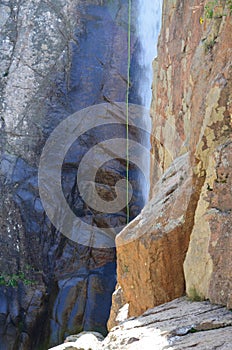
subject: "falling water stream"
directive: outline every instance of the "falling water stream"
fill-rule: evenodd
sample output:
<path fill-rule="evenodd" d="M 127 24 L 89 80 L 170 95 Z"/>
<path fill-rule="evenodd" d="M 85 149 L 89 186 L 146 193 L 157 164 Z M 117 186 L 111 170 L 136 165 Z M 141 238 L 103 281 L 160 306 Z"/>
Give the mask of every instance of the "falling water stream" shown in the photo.
<path fill-rule="evenodd" d="M 142 72 L 142 76 L 139 83 L 138 87 L 142 105 L 149 109 L 152 95 L 151 87 L 153 74 L 152 69 L 152 60 L 156 57 L 157 53 L 157 43 L 161 25 L 162 5 L 163 0 L 138 0 L 138 26 L 137 28 L 140 45 L 139 62 Z"/>
<path fill-rule="evenodd" d="M 139 45 L 138 59 L 139 73 L 139 78 L 137 82 L 137 90 L 141 105 L 145 107 L 149 111 L 152 99 L 152 86 L 153 74 L 152 63 L 157 55 L 157 48 L 158 38 L 161 26 L 162 12 L 162 6 L 163 0 L 137 0 L 137 18 L 136 29 Z M 149 198 L 149 191 L 150 185 L 149 180 L 145 182 L 142 180 L 139 185 L 143 192 L 145 203 L 147 203 Z M 149 179 L 150 173 L 150 156 L 148 154 L 146 161 L 147 164 L 146 169 L 143 169 L 146 174 L 146 178 Z M 147 129 L 150 134 L 151 131 L 151 121 L 149 117 L 149 113 L 148 111 L 145 117 L 147 125 Z M 148 148 L 150 148 L 150 136 L 147 134 Z"/>

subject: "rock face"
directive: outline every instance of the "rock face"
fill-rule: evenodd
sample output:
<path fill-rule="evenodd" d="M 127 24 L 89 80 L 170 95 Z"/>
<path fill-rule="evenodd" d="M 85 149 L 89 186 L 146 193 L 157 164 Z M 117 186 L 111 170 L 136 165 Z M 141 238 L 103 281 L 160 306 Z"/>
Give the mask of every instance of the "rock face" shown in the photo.
<path fill-rule="evenodd" d="M 119 285 L 115 290 L 112 296 L 112 303 L 110 317 L 107 324 L 107 328 L 110 329 L 112 328 L 119 323 L 126 320 L 128 318 L 129 304 L 125 302 L 125 298 L 124 297 L 122 288 Z"/>
<path fill-rule="evenodd" d="M 231 185 L 232 143 L 229 141 L 216 149 L 210 160 L 210 167 L 211 171 L 207 171 L 206 184 L 201 194 L 196 213 L 196 218 L 187 255 L 184 266 L 186 281 L 187 292 L 190 297 L 194 298 L 198 297 L 200 299 L 208 298 L 213 302 L 225 305 L 230 309 L 232 306 L 231 285 L 232 281 L 231 268 L 232 264 L 231 247 L 231 220 L 232 200 Z"/>
<path fill-rule="evenodd" d="M 98 0 L 83 1 L 79 0 L 31 1 L 5 1 L 0 5 L 1 75 L 1 160 L 0 171 L 1 205 L 0 216 L 1 227 L 0 236 L 1 245 L 0 258 L 1 271 L 0 280 L 0 349 L 46 349 L 63 341 L 66 335 L 89 329 L 106 333 L 106 324 L 111 303 L 111 297 L 116 281 L 116 257 L 114 248 L 96 249 L 70 241 L 54 228 L 46 215 L 39 196 L 38 185 L 38 168 L 41 152 L 47 138 L 62 120 L 75 112 L 92 105 L 113 101 L 126 101 L 127 49 L 127 31 L 125 27 L 127 20 L 127 0 L 114 2 Z M 103 130 L 92 130 L 72 145 L 64 160 L 62 170 L 62 180 L 63 192 L 71 208 L 85 220 L 91 220 L 96 225 L 113 227 L 126 222 L 125 209 L 115 214 L 105 216 L 90 210 L 81 200 L 76 184 L 76 172 L 80 160 L 87 150 L 109 134 L 116 133 L 112 128 Z M 104 193 L 111 198 L 115 196 L 115 192 L 111 190 L 116 181 L 125 175 L 125 163 L 117 160 L 102 167 L 97 175 L 99 184 L 108 188 Z M 132 70 L 132 86 L 130 92 L 131 102 L 139 103 L 133 79 L 137 80 L 136 35 L 132 27 L 131 49 L 133 65 Z M 142 194 L 138 187 L 132 203 L 131 216 L 136 216 L 143 205 Z M 137 179 L 137 170 L 131 167 L 131 174 L 136 185 Z M 125 136 L 125 129 L 118 132 Z"/>
<path fill-rule="evenodd" d="M 155 349 L 160 350 L 168 349 L 173 350 L 181 350 L 193 348 L 199 350 L 206 350 L 214 349 L 229 350 L 231 346 L 232 336 L 232 313 L 224 308 L 216 305 L 212 305 L 208 302 L 191 302 L 181 298 L 149 310 L 139 317 L 130 319 L 113 328 L 103 342 L 96 342 L 96 338 L 92 337 L 92 342 L 87 345 L 87 342 L 81 346 L 80 341 L 72 342 L 61 345 L 50 350 L 78 349 L 81 350 L 112 350 L 116 349 L 129 350 L 137 350 L 142 349 L 151 350 Z M 84 336 L 79 339 L 85 340 Z"/>
<path fill-rule="evenodd" d="M 193 179 L 188 160 L 188 153 L 175 160 L 172 166 L 165 172 L 160 181 L 157 182 L 153 198 L 137 218 L 128 225 L 118 236 L 116 240 L 117 245 L 118 269 L 118 280 L 122 288 L 125 301 L 129 303 L 129 316 L 134 315 L 139 315 L 153 305 L 161 304 L 171 300 L 183 294 L 185 290 L 185 286 L 183 270 L 183 264 L 188 247 L 190 235 L 193 224 L 193 220 L 197 197 L 196 193 L 197 189 Z"/>
<path fill-rule="evenodd" d="M 205 7 L 207 1 L 202 1 L 200 5 L 196 2 L 192 4 L 179 0 L 173 1 L 165 0 L 163 11 L 163 25 L 161 31 L 158 50 L 158 57 L 153 64 L 154 69 L 153 96 L 151 111 L 153 123 L 152 142 L 156 162 L 162 171 L 168 167 L 174 158 L 185 151 L 190 150 L 193 167 L 197 165 L 196 173 L 204 176 L 210 154 L 229 137 L 230 132 L 231 94 L 231 17 L 228 7 L 224 4 L 224 16 L 213 15 L 213 18 L 207 18 Z M 157 180 L 156 172 L 158 167 L 152 167 L 151 180 L 154 184 Z M 200 18 L 204 18 L 201 25 Z"/>
<path fill-rule="evenodd" d="M 0 349 L 44 349 L 62 342 L 68 334 L 91 330 L 105 333 L 111 298 L 116 282 L 116 257 L 114 248 L 103 249 L 80 245 L 65 238 L 48 220 L 39 196 L 37 174 L 41 151 L 47 138 L 62 120 L 83 108 L 103 102 L 125 101 L 127 81 L 127 1 L 78 0 L 40 1 L 6 1 L 0 5 L 1 74 L 1 156 L 0 175 L 1 201 L 0 208 L 1 236 L 0 266 Z M 118 281 L 122 288 L 123 298 L 114 304 L 120 310 L 120 302 L 129 304 L 129 315 L 138 315 L 145 310 L 184 294 L 186 284 L 188 296 L 197 299 L 209 298 L 213 302 L 231 307 L 231 226 L 231 138 L 232 88 L 232 23 L 227 1 L 213 7 L 207 19 L 207 0 L 203 1 L 164 0 L 163 9 L 163 23 L 159 42 L 158 57 L 154 62 L 153 99 L 151 109 L 153 127 L 151 140 L 152 144 L 150 201 L 141 214 L 122 231 L 117 240 L 118 268 Z M 153 335 L 152 342 L 162 349 L 172 347 L 180 350 L 193 346 L 206 350 L 209 340 L 223 349 L 228 348 L 225 338 L 231 343 L 231 314 L 220 307 L 212 307 L 208 303 L 194 304 L 179 301 L 156 309 L 158 319 L 148 313 L 115 329 L 105 342 L 105 348 L 148 348 L 147 336 L 140 341 L 138 329 L 143 320 Z M 74 143 L 65 156 L 62 169 L 62 188 L 69 206 L 85 220 L 101 226 L 111 227 L 126 223 L 125 209 L 113 216 L 99 215 L 82 202 L 76 183 L 76 169 L 85 152 L 99 141 L 99 130 L 91 130 Z M 112 163 L 106 164 L 97 175 L 100 193 L 114 199 L 113 184 L 125 174 L 125 163 L 117 159 Z M 132 35 L 131 45 L 132 59 L 130 102 L 139 103 L 134 82 L 138 81 L 136 57 L 137 44 L 136 37 Z M 131 204 L 131 218 L 136 217 L 143 205 L 142 193 L 136 186 Z M 191 317 L 192 312 L 174 324 L 170 323 L 175 307 L 179 316 L 185 305 L 190 311 L 193 304 L 197 317 Z M 162 317 L 167 319 L 161 328 L 165 338 L 148 327 L 150 321 L 157 330 L 157 323 Z M 124 327 L 131 331 L 129 338 L 120 340 L 120 330 Z M 130 168 L 133 180 L 141 184 L 136 168 Z M 114 132 L 114 128 L 101 130 L 103 138 Z M 197 308 L 203 309 L 202 322 L 195 320 L 202 313 Z"/>
<path fill-rule="evenodd" d="M 232 241 L 231 234 L 231 165 L 232 63 L 232 27 L 231 14 L 227 2 L 217 5 L 210 3 L 210 15 L 207 10 L 207 1 L 189 3 L 181 0 L 170 1 L 164 0 L 163 9 L 163 19 L 158 48 L 158 56 L 153 63 L 154 72 L 153 95 L 151 110 L 153 128 L 151 138 L 152 146 L 150 202 L 146 205 L 141 214 L 124 229 L 117 238 L 118 282 L 122 288 L 125 303 L 129 303 L 129 315 L 138 315 L 145 310 L 184 294 L 186 284 L 188 294 L 191 298 L 199 300 L 208 298 L 213 302 L 231 307 L 231 265 L 232 261 L 231 248 Z M 116 318 L 112 316 L 112 325 Z"/>

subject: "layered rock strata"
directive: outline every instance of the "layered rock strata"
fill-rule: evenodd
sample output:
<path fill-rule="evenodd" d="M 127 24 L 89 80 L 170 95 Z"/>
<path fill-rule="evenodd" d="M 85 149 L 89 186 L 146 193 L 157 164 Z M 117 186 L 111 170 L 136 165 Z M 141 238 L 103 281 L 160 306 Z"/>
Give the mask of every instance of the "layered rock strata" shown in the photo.
<path fill-rule="evenodd" d="M 149 310 L 139 317 L 130 319 L 113 328 L 103 342 L 98 340 L 94 335 L 83 335 L 74 342 L 69 342 L 49 350 L 69 350 L 73 349 L 84 350 L 116 350 L 120 349 L 125 350 L 138 350 L 142 349 L 151 350 L 155 349 L 160 350 L 168 349 L 173 350 L 181 350 L 193 348 L 199 350 L 208 350 L 212 349 L 229 350 L 231 346 L 232 338 L 232 313 L 224 308 L 220 306 L 213 305 L 208 302 L 191 302 L 183 298 L 181 298 Z"/>

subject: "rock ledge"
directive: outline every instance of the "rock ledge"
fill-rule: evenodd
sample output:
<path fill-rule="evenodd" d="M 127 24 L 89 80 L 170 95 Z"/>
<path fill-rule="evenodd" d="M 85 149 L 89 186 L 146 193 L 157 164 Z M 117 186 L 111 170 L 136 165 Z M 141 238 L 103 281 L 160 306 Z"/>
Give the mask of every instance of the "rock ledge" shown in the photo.
<path fill-rule="evenodd" d="M 227 350 L 231 349 L 232 337 L 232 312 L 219 305 L 212 305 L 209 301 L 199 302 L 192 302 L 183 297 L 146 311 L 142 316 L 131 318 L 112 329 L 104 341 L 100 341 L 92 334 L 85 334 L 78 338 L 76 342 L 69 342 L 49 350 L 69 350 L 73 349 L 86 350 L 117 350 L 115 349 L 136 350 L 142 349 L 151 350 L 181 350 L 188 349 L 193 347 L 197 350 L 209 350 L 216 349 Z M 89 342 L 91 337 L 92 343 Z"/>

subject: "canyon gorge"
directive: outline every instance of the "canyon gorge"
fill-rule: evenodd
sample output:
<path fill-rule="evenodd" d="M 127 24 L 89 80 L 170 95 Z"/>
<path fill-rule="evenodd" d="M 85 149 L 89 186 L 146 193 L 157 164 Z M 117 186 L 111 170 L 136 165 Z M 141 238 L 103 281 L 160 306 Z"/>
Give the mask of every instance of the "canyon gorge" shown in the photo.
<path fill-rule="evenodd" d="M 95 349 L 177 349 L 229 349 L 232 341 L 232 240 L 231 131 L 232 95 L 232 3 L 226 0 L 212 2 L 196 0 L 131 1 L 131 11 L 127 0 L 31 0 L 5 0 L 0 3 L 1 75 L 1 152 L 0 175 L 1 200 L 0 221 L 1 226 L 0 277 L 0 350 Z M 95 187 L 99 197 L 110 205 L 120 193 L 114 185 L 127 177 L 133 189 L 129 206 L 124 206 L 117 211 L 101 211 L 84 202 L 78 186 L 77 170 L 86 153 L 101 141 L 119 139 L 142 144 L 144 174 L 136 159 L 128 165 L 128 151 L 123 159 L 113 148 L 96 155 L 102 165 L 96 172 Z M 51 192 L 43 185 L 43 171 L 40 180 L 38 175 L 47 139 L 57 130 L 57 145 L 65 150 L 64 123 L 71 116 L 79 122 L 72 129 L 85 130 L 64 153 L 59 180 L 55 171 L 56 149 L 46 171 L 50 183 L 59 183 L 68 206 L 80 220 L 79 232 L 84 241 L 63 232 L 66 212 L 56 207 L 59 197 L 57 193 L 51 196 L 47 212 L 43 200 Z M 95 235 L 96 227 L 105 233 L 98 242 Z M 132 113 L 133 125 L 127 126 L 127 112 Z M 89 167 L 84 170 L 83 178 L 88 179 Z M 109 113 L 111 121 L 108 125 L 104 120 Z M 53 222 L 58 217 L 61 224 L 56 227 Z M 91 128 L 85 127 L 94 119 L 95 123 Z M 145 128 L 139 124 L 146 117 Z M 112 157 L 112 150 L 118 156 Z"/>

